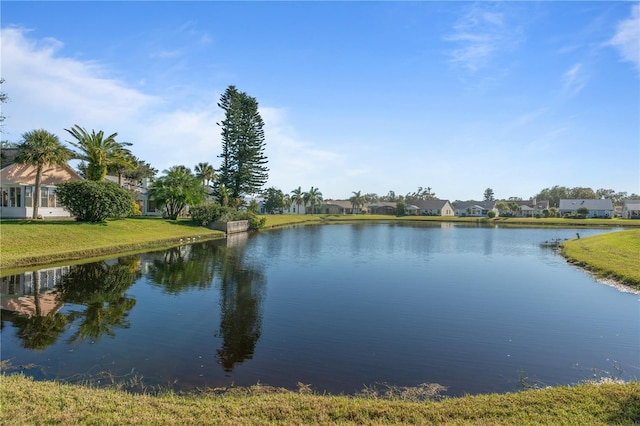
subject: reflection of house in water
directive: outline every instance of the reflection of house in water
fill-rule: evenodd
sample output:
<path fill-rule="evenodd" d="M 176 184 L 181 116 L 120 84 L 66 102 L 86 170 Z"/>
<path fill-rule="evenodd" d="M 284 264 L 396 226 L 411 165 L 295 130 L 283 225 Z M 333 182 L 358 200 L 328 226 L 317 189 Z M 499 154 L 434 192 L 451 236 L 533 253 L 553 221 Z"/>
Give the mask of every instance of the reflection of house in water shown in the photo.
<path fill-rule="evenodd" d="M 3 310 L 14 312 L 30 316 L 45 316 L 51 313 L 57 312 L 62 306 L 62 302 L 58 301 L 55 291 L 55 287 L 60 278 L 69 271 L 69 266 L 63 266 L 18 274 L 5 276 L 0 278 L 0 303 Z"/>

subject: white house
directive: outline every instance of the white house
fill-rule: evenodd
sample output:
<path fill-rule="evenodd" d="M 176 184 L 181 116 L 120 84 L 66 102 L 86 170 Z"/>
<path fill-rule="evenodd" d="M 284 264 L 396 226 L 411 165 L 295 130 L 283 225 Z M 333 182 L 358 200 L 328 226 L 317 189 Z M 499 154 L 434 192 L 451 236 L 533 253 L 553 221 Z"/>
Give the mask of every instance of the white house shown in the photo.
<path fill-rule="evenodd" d="M 614 207 L 611 199 L 561 199 L 559 203 L 559 211 L 561 216 L 570 215 L 576 215 L 578 210 L 579 209 L 584 208 L 588 209 L 587 218 L 614 218 Z"/>
<path fill-rule="evenodd" d="M 36 170 L 35 166 L 14 163 L 0 169 L 0 191 L 1 195 L 0 208 L 0 216 L 4 219 L 11 218 L 22 219 L 31 218 L 33 214 L 33 200 L 35 188 Z M 38 210 L 38 216 L 44 218 L 62 218 L 71 217 L 70 213 L 58 203 L 55 190 L 58 183 L 83 179 L 71 167 L 65 164 L 64 166 L 54 165 L 47 165 L 43 167 L 41 181 L 40 202 Z"/>
<path fill-rule="evenodd" d="M 419 215 L 436 216 L 454 216 L 455 210 L 452 204 L 447 200 L 418 200 L 414 203 L 419 209 Z"/>
<path fill-rule="evenodd" d="M 640 219 L 640 200 L 624 200 L 624 204 L 622 210 L 622 217 L 628 219 L 632 218 L 636 219 Z"/>

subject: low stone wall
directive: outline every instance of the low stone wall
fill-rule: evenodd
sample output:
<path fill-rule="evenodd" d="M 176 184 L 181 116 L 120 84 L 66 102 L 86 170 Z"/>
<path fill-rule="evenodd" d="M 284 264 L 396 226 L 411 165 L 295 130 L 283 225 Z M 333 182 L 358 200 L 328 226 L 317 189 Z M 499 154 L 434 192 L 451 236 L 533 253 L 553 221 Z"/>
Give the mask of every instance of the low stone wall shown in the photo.
<path fill-rule="evenodd" d="M 222 231 L 228 234 L 243 232 L 248 231 L 249 227 L 249 220 L 240 220 L 242 221 L 219 222 L 215 222 L 208 225 L 210 229 Z"/>

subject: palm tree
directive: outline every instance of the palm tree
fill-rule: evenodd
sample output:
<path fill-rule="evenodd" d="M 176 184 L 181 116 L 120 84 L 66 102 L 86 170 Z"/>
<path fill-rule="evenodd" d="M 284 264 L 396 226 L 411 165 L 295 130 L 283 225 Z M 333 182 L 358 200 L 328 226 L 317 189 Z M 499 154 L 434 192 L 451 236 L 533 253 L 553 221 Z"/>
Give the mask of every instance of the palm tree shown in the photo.
<path fill-rule="evenodd" d="M 298 187 L 298 188 L 291 191 L 291 201 L 296 204 L 298 214 L 300 213 L 300 209 L 299 208 L 300 204 L 304 202 L 306 206 L 306 203 L 304 199 L 304 193 L 301 188 L 302 187 Z"/>
<path fill-rule="evenodd" d="M 309 204 L 311 207 L 311 214 L 315 214 L 315 205 L 322 202 L 322 193 L 316 188 L 312 186 L 309 191 L 304 193 L 303 197 L 305 204 Z"/>
<path fill-rule="evenodd" d="M 194 206 L 200 204 L 205 200 L 206 194 L 197 177 L 193 175 L 190 169 L 182 165 L 178 165 L 164 171 L 165 175 L 155 180 L 149 192 L 149 198 L 154 199 L 157 204 L 163 206 L 167 216 L 172 220 L 176 220 L 179 215 L 184 211 L 187 206 Z"/>
<path fill-rule="evenodd" d="M 283 199 L 283 206 L 288 212 L 293 202 L 292 197 L 288 194 L 284 194 Z"/>
<path fill-rule="evenodd" d="M 28 164 L 36 167 L 35 185 L 33 199 L 33 208 L 32 219 L 38 218 L 38 209 L 40 202 L 41 183 L 43 167 L 48 164 L 63 165 L 72 157 L 71 151 L 62 145 L 57 136 L 43 129 L 39 129 L 22 134 L 22 141 L 18 146 L 18 152 L 15 159 L 16 163 L 21 164 Z"/>
<path fill-rule="evenodd" d="M 218 188 L 218 192 L 219 202 L 221 205 L 226 206 L 229 204 L 229 191 L 225 185 L 224 184 L 220 184 Z"/>
<path fill-rule="evenodd" d="M 112 173 L 117 175 L 118 179 L 118 184 L 122 187 L 122 178 L 124 174 L 128 171 L 135 170 L 138 164 L 138 159 L 127 149 L 123 147 L 121 154 L 118 158 L 114 158 L 114 161 L 108 165 L 107 170 L 108 173 Z"/>
<path fill-rule="evenodd" d="M 361 195 L 361 191 L 356 191 L 358 192 L 353 192 L 353 196 L 349 198 L 352 206 L 352 215 L 358 209 L 363 207 L 365 204 L 365 196 Z"/>
<path fill-rule="evenodd" d="M 200 162 L 195 166 L 194 170 L 197 177 L 202 180 L 202 185 L 208 188 L 211 182 L 216 178 L 215 169 L 207 162 Z"/>
<path fill-rule="evenodd" d="M 130 163 L 130 151 L 124 147 L 132 144 L 128 143 L 120 143 L 115 140 L 117 133 L 114 133 L 105 138 L 102 130 L 97 133 L 93 130 L 90 134 L 83 128 L 76 124 L 72 129 L 64 129 L 76 139 L 76 142 L 68 142 L 74 147 L 80 151 L 80 153 L 75 153 L 78 159 L 87 161 L 87 179 L 95 181 L 104 181 L 107 173 L 107 168 L 112 165 Z"/>

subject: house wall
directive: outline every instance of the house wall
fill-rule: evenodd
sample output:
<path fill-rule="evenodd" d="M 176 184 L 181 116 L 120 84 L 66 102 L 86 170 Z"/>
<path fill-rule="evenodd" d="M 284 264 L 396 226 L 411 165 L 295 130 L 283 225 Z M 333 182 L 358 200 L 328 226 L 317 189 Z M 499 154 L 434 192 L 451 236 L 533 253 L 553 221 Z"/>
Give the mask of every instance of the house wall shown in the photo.
<path fill-rule="evenodd" d="M 323 205 L 321 208 L 323 214 L 347 214 L 347 213 L 346 209 L 336 205 Z M 349 211 L 351 210 L 350 208 L 348 213 L 352 213 Z"/>
<path fill-rule="evenodd" d="M 0 207 L 0 216 L 4 219 L 28 219 L 32 218 L 33 212 L 33 207 Z M 72 217 L 68 211 L 62 207 L 38 207 L 38 218 L 68 218 Z"/>
<path fill-rule="evenodd" d="M 301 205 L 297 205 L 294 203 L 287 209 L 288 208 L 283 208 L 283 214 L 306 214 L 306 210 L 304 205 L 300 204 Z"/>
<path fill-rule="evenodd" d="M 2 197 L 0 204 L 0 217 L 7 219 L 28 219 L 32 218 L 33 212 L 33 187 L 21 185 L 3 185 L 1 189 Z M 55 195 L 54 187 L 45 186 L 41 188 L 41 204 L 38 208 L 38 217 L 43 218 L 70 218 L 71 214 L 63 207 L 57 205 L 57 199 Z"/>

